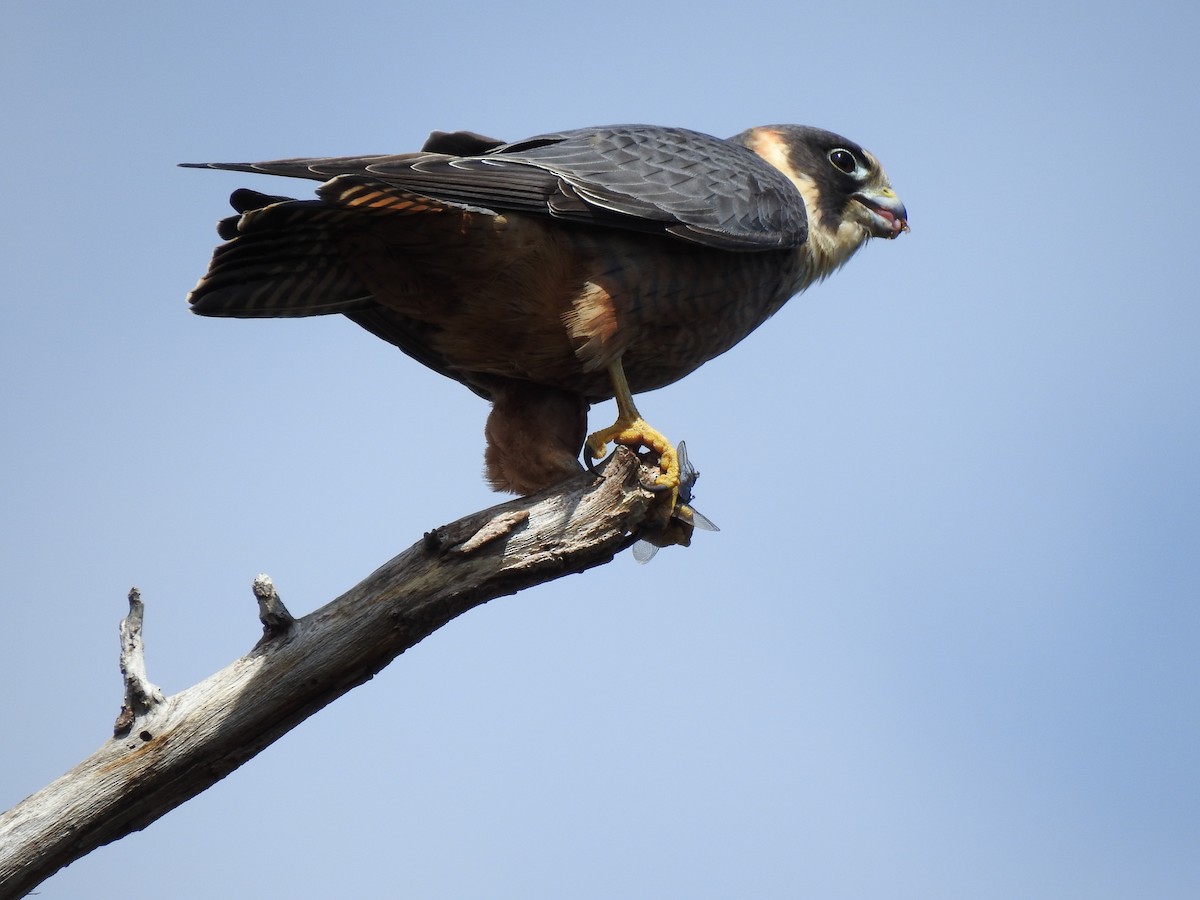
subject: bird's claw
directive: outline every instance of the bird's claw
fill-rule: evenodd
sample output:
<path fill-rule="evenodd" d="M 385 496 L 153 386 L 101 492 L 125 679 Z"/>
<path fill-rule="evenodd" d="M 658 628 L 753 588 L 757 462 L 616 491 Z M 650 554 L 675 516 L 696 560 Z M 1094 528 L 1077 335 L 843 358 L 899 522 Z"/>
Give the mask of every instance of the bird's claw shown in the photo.
<path fill-rule="evenodd" d="M 593 475 L 598 477 L 602 476 L 601 467 L 611 456 L 597 456 L 591 445 L 586 443 L 581 454 L 586 469 Z M 660 483 L 660 476 L 653 481 L 648 482 L 639 477 L 639 484 L 643 489 L 656 494 L 673 489 L 671 485 Z"/>
<path fill-rule="evenodd" d="M 653 493 L 659 493 L 675 489 L 678 487 L 667 484 L 663 484 L 658 480 L 653 481 L 655 482 L 649 483 L 642 481 L 640 483 L 642 488 Z"/>
<path fill-rule="evenodd" d="M 607 457 L 603 456 L 597 456 L 593 451 L 590 443 L 585 443 L 582 452 L 582 456 L 585 467 L 591 474 L 598 477 L 602 474 L 598 464 L 607 461 Z"/>
<path fill-rule="evenodd" d="M 660 474 L 652 484 L 642 483 L 643 487 L 655 493 L 672 492 L 672 509 L 676 498 L 680 481 L 680 473 L 678 455 L 675 449 L 663 435 L 639 417 L 631 421 L 619 421 L 612 426 L 589 436 L 584 445 L 583 456 L 585 464 L 590 472 L 597 473 L 596 460 L 602 459 L 609 443 L 627 446 L 635 450 L 644 448 L 658 455 Z"/>

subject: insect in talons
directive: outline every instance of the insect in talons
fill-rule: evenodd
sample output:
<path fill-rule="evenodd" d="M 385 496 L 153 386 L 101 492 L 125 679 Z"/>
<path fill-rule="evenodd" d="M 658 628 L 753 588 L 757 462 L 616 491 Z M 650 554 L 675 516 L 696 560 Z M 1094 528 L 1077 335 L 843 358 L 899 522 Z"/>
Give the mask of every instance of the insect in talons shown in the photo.
<path fill-rule="evenodd" d="M 694 529 L 716 532 L 721 529 L 691 505 L 694 486 L 700 474 L 688 458 L 685 441 L 680 441 L 677 447 L 680 475 L 677 503 L 666 526 L 653 529 L 643 529 L 633 547 L 633 556 L 636 561 L 643 564 L 649 562 L 661 547 L 674 545 L 689 546 Z"/>

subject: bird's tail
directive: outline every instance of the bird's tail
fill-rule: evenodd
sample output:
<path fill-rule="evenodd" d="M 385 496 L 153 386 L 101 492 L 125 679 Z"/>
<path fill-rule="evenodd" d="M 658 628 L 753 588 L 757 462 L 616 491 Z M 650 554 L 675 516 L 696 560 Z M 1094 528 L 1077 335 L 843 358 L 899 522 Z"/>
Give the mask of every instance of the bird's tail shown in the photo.
<path fill-rule="evenodd" d="M 317 201 L 300 201 L 239 188 L 229 199 L 237 214 L 219 222 L 218 234 L 228 242 L 216 248 L 208 271 L 188 296 L 192 311 L 201 315 L 245 318 L 260 317 L 296 317 L 350 312 L 375 305 L 369 292 L 338 252 L 345 221 L 352 213 Z"/>

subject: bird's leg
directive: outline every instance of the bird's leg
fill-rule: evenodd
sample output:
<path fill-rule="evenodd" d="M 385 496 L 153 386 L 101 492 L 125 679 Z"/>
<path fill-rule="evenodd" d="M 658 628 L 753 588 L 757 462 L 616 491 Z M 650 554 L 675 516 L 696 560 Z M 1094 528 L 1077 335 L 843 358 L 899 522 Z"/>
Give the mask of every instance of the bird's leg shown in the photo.
<path fill-rule="evenodd" d="M 655 483 L 658 490 L 670 491 L 671 508 L 673 509 L 680 482 L 680 466 L 675 447 L 658 431 L 650 426 L 642 417 L 635 405 L 619 358 L 609 365 L 608 369 L 618 410 L 617 420 L 613 425 L 589 435 L 584 449 L 594 460 L 603 457 L 607 444 L 611 442 L 635 448 L 644 447 L 658 454 L 660 473 Z"/>

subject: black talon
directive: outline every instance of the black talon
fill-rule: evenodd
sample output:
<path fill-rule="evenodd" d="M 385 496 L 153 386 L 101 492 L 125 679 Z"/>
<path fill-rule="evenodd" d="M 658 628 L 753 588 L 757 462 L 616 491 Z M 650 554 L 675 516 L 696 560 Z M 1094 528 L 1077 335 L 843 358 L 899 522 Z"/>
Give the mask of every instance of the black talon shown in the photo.
<path fill-rule="evenodd" d="M 639 478 L 639 482 L 642 488 L 653 493 L 659 493 L 671 489 L 666 485 L 660 484 L 657 482 L 653 482 L 648 484 Z"/>
<path fill-rule="evenodd" d="M 590 473 L 598 477 L 602 475 L 597 463 L 597 458 L 592 454 L 590 446 L 585 445 L 582 451 L 582 456 L 585 466 Z M 600 463 L 606 462 L 609 457 L 605 457 L 599 460 Z"/>

